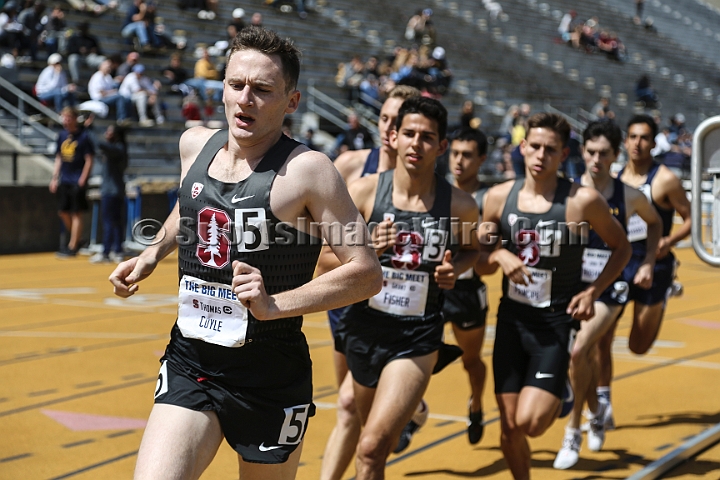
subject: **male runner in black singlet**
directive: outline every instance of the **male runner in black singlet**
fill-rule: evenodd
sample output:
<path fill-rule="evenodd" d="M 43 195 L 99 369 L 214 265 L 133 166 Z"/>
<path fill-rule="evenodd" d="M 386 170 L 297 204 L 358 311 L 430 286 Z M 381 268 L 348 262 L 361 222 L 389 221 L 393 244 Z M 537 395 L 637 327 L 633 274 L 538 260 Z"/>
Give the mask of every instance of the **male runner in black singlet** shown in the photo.
<path fill-rule="evenodd" d="M 339 480 L 346 470 L 354 454 L 361 427 L 355 404 L 352 383 L 352 376 L 348 374 L 347 362 L 344 353 L 334 349 L 333 356 L 337 382 L 339 388 L 337 402 L 337 422 L 328 439 L 323 456 L 320 480 Z M 413 87 L 402 85 L 392 88 L 382 106 L 378 121 L 378 129 L 381 142 L 381 148 L 346 151 L 335 160 L 334 164 L 347 184 L 365 176 L 395 168 L 397 152 L 390 143 L 390 134 L 395 128 L 395 124 L 400 106 L 408 98 L 420 96 L 421 92 Z M 339 262 L 330 249 L 325 247 L 321 253 L 316 270 L 316 275 L 320 275 L 338 266 Z M 416 429 L 423 423 L 417 417 L 427 417 L 427 405 L 422 401 L 419 410 L 407 427 Z M 346 307 L 327 311 L 332 334 Z M 408 444 L 413 431 L 409 432 L 405 439 Z"/>
<path fill-rule="evenodd" d="M 443 313 L 446 321 L 450 321 L 458 344 L 463 351 L 462 357 L 463 365 L 468 374 L 471 391 L 471 397 L 469 403 L 468 439 L 471 444 L 477 444 L 482 437 L 484 428 L 483 423 L 482 398 L 486 375 L 486 367 L 481 357 L 484 342 L 486 319 L 488 310 L 486 286 L 472 268 L 459 275 L 453 289 L 446 292 Z M 488 186 L 478 180 L 478 171 L 486 159 L 487 145 L 487 137 L 478 129 L 463 129 L 451 140 L 449 160 L 449 180 L 455 186 L 472 195 L 482 218 L 483 202 Z"/>
<path fill-rule="evenodd" d="M 583 186 L 594 188 L 601 193 L 608 203 L 611 213 L 627 231 L 628 218 L 636 214 L 646 222 L 648 227 L 648 249 L 642 265 L 632 278 L 619 277 L 594 303 L 595 315 L 584 323 L 576 337 L 571 356 L 571 381 L 575 396 L 573 409 L 566 427 L 562 445 L 553 465 L 555 469 L 568 469 L 577 463 L 582 439 L 580 428 L 583 407 L 586 400 L 591 417 L 588 426 L 588 446 L 591 451 L 600 451 L 605 439 L 605 413 L 608 405 L 596 396 L 596 387 L 599 371 L 597 360 L 597 342 L 618 317 L 627 299 L 630 283 L 647 288 L 652 282 L 655 253 L 661 232 L 660 218 L 645 196 L 638 190 L 625 184 L 610 175 L 611 165 L 617 160 L 622 140 L 622 130 L 612 121 L 607 119 L 590 123 L 583 133 L 582 155 L 587 169 L 580 179 Z M 594 281 L 602 270 L 611 251 L 594 230 L 590 230 L 589 242 L 584 252 L 582 282 L 587 283 Z"/>
<path fill-rule="evenodd" d="M 610 215 L 607 203 L 596 190 L 579 186 L 557 176 L 557 169 L 568 154 L 569 125 L 561 116 L 539 112 L 528 119 L 528 129 L 520 147 L 524 158 L 526 178 L 492 187 L 486 196 L 480 242 L 487 257 L 487 267 L 478 273 L 493 273 L 499 266 L 503 272 L 503 296 L 499 305 L 493 360 L 495 391 L 501 418 L 501 448 L 514 478 L 524 480 L 530 477 L 530 451 L 527 438 L 542 435 L 560 414 L 563 392 L 566 388 L 569 353 L 579 321 L 593 317 L 593 302 L 618 277 L 630 254 L 630 247 L 621 225 Z M 602 238 L 612 251 L 605 267 L 594 282 L 584 289 L 581 283 L 583 244 L 587 242 L 587 224 Z"/>
<path fill-rule="evenodd" d="M 454 287 L 456 275 L 472 267 L 478 257 L 476 230 L 477 206 L 470 195 L 452 186 L 434 171 L 436 158 L 446 149 L 447 112 L 439 102 L 428 98 L 419 97 L 406 100 L 401 106 L 391 141 L 397 152 L 396 169 L 360 179 L 350 185 L 351 195 L 370 227 L 376 251 L 383 266 L 384 281 L 382 291 L 368 300 L 351 305 L 341 319 L 335 332 L 336 349 L 345 352 L 353 380 L 356 404 L 363 426 L 356 453 L 357 479 L 383 478 L 386 459 L 397 443 L 400 433 L 412 416 L 427 386 L 433 371 L 438 371 L 461 352 L 443 345 L 442 290 Z M 452 221 L 453 217 L 467 226 L 469 231 L 465 237 Z"/>
<path fill-rule="evenodd" d="M 691 233 L 690 205 L 681 182 L 668 168 L 653 159 L 650 151 L 654 148 L 658 127 L 654 120 L 649 115 L 637 115 L 629 119 L 625 143 L 629 162 L 617 177 L 625 183 L 642 191 L 658 212 L 662 223 L 662 233 L 658 243 L 651 287 L 630 284 L 628 300 L 634 302 L 632 327 L 627 345 L 633 353 L 641 355 L 648 351 L 657 337 L 675 276 L 676 264 L 671 248 Z M 600 372 L 597 393 L 608 405 L 605 415 L 605 425 L 614 426 L 610 399 L 610 384 L 612 377 L 612 366 L 611 349 L 616 324 L 610 328 L 599 342 L 600 360 Z M 647 228 L 643 219 L 633 215 L 628 221 L 628 236 L 632 246 L 632 256 L 623 274 L 627 278 L 633 278 L 640 268 L 647 253 Z M 671 233 L 675 211 L 683 220 L 682 224 Z"/>
<path fill-rule="evenodd" d="M 185 132 L 180 141 L 182 167 L 179 200 L 156 243 L 138 256 L 119 265 L 110 278 L 118 295 L 126 298 L 138 290 L 136 283 L 150 275 L 159 261 L 179 245 L 179 314 L 162 362 L 153 408 L 139 450 L 135 474 L 137 479 L 198 478 L 211 461 L 224 437 L 238 454 L 240 479 L 290 479 L 295 477 L 308 418 L 313 416 L 311 364 L 307 343 L 301 331 L 303 314 L 348 304 L 376 294 L 382 284 L 376 254 L 362 241 L 350 243 L 327 239 L 343 265 L 321 277 L 311 280 L 322 240 L 336 224 L 362 239 L 367 232 L 342 180 L 328 159 L 281 134 L 283 117 L 297 109 L 300 95 L 296 88 L 299 71 L 299 52 L 291 42 L 259 27 L 247 27 L 235 38 L 229 51 L 223 97 L 230 132 L 197 127 Z"/>

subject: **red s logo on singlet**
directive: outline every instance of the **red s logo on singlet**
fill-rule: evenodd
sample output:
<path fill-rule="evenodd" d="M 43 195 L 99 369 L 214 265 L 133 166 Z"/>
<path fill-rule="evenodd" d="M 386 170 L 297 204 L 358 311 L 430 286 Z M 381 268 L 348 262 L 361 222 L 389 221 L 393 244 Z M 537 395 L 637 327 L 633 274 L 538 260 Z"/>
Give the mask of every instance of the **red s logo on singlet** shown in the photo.
<path fill-rule="evenodd" d="M 412 232 L 402 231 L 397 233 L 395 245 L 393 247 L 393 256 L 391 260 L 392 265 L 396 268 L 411 270 L 418 268 L 421 263 L 421 250 L 424 242 L 421 234 L 417 232 Z"/>
<path fill-rule="evenodd" d="M 540 257 L 540 249 L 538 245 L 539 235 L 536 230 L 519 230 L 515 235 L 515 243 L 518 253 L 518 257 L 522 260 L 525 265 L 532 266 L 536 265 L 539 261 Z"/>
<path fill-rule="evenodd" d="M 231 222 L 227 213 L 222 210 L 210 207 L 205 207 L 198 212 L 198 226 L 197 233 L 199 238 L 196 250 L 196 255 L 201 264 L 208 267 L 220 269 L 227 265 L 230 260 L 230 250 L 231 242 L 229 236 L 231 226 Z"/>

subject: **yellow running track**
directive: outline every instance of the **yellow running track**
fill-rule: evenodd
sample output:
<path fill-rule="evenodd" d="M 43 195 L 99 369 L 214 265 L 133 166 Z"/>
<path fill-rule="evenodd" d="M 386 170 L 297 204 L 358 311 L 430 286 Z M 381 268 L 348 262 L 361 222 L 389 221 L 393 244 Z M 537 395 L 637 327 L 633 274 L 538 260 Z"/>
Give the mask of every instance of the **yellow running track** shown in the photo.
<path fill-rule="evenodd" d="M 159 362 L 176 314 L 177 257 L 162 262 L 153 276 L 142 283 L 139 293 L 127 301 L 114 297 L 107 279 L 113 265 L 90 265 L 85 256 L 61 261 L 52 254 L 0 256 L 0 479 L 131 479 L 145 420 L 151 409 Z M 630 325 L 626 313 L 617 330 L 613 400 L 617 430 L 608 433 L 603 452 L 595 453 L 582 449 L 580 462 L 570 471 L 553 471 L 552 463 L 562 439 L 565 420 L 557 421 L 543 437 L 531 441 L 533 479 L 623 479 L 720 420 L 720 282 L 717 271 L 702 263 L 689 248 L 677 251 L 680 260 L 679 279 L 686 289 L 683 298 L 671 298 L 659 338 L 652 350 L 644 357 L 633 356 L 625 347 Z M 499 430 L 491 370 L 484 397 L 487 425 L 484 438 L 477 446 L 469 446 L 464 432 L 469 387 L 462 365 L 458 361 L 433 378 L 426 396 L 432 415 L 403 454 L 390 456 L 387 479 L 418 479 L 511 478 L 499 449 Z M 336 388 L 332 363 L 332 342 L 324 312 L 306 316 L 304 329 L 309 342 L 314 363 L 315 401 L 319 408 L 309 426 L 297 479 L 318 479 L 324 444 L 335 421 Z M 669 479 L 720 479 L 720 446 L 715 447 L 667 475 Z M 237 461 L 234 453 L 225 443 L 203 478 L 237 478 Z M 496 311 L 500 292 L 500 275 L 487 278 L 491 304 L 487 338 L 483 355 L 490 367 Z M 352 466 L 345 478 L 355 475 Z"/>

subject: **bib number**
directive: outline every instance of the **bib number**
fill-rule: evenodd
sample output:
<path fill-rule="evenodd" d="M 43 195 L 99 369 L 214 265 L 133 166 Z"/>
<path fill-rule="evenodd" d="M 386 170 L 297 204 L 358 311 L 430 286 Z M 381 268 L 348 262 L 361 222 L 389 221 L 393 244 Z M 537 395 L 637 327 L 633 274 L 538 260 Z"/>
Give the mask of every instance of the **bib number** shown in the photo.
<path fill-rule="evenodd" d="M 239 252 L 252 252 L 265 250 L 269 249 L 269 238 L 266 219 L 266 213 L 264 208 L 248 208 L 246 209 L 235 209 L 235 228 L 236 232 L 237 246 Z"/>
<path fill-rule="evenodd" d="M 286 408 L 284 409 L 285 413 L 285 417 L 277 444 L 284 445 L 295 445 L 299 444 L 303 437 L 307 425 L 308 413 L 310 405 L 308 404 Z"/>
<path fill-rule="evenodd" d="M 443 258 L 446 247 L 448 232 L 445 230 L 426 228 L 425 231 L 425 241 L 426 243 L 424 247 L 422 256 L 423 260 L 431 262 L 441 262 Z"/>
<path fill-rule="evenodd" d="M 552 271 L 550 270 L 527 267 L 531 273 L 533 283 L 526 285 L 518 285 L 508 279 L 508 297 L 512 300 L 538 308 L 545 308 L 551 305 Z"/>
<path fill-rule="evenodd" d="M 647 239 L 647 225 L 645 221 L 636 214 L 633 214 L 628 220 L 627 228 L 628 236 L 627 234 L 628 241 L 633 242 Z"/>
<path fill-rule="evenodd" d="M 376 310 L 391 314 L 403 316 L 424 316 L 429 286 L 429 273 L 395 269 L 387 267 L 382 267 L 383 275 L 383 285 L 382 290 L 368 301 L 368 305 Z"/>
<path fill-rule="evenodd" d="M 591 283 L 596 280 L 604 268 L 611 254 L 611 251 L 599 249 L 585 248 L 583 254 L 582 271 L 581 282 Z"/>
<path fill-rule="evenodd" d="M 202 340 L 208 343 L 234 348 L 243 346 L 246 339 L 248 321 L 247 310 L 239 301 L 228 285 L 220 283 L 208 282 L 185 274 L 180 282 L 179 291 L 178 326 L 184 337 Z"/>

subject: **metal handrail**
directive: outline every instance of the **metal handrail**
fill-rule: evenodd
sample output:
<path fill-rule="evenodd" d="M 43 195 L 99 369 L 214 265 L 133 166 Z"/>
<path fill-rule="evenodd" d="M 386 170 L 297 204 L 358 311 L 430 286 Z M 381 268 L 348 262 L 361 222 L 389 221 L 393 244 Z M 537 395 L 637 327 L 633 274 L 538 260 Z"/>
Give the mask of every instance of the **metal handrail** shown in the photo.
<path fill-rule="evenodd" d="M 693 144 L 691 160 L 691 217 L 692 221 L 691 234 L 693 248 L 700 259 L 713 266 L 720 266 L 720 257 L 708 253 L 705 248 L 702 237 L 702 184 L 704 147 L 702 147 L 705 137 L 714 130 L 720 128 L 720 115 L 704 120 L 696 129 L 693 138 Z M 713 196 L 718 195 L 718 179 L 720 175 L 720 171 L 708 170 L 708 173 L 714 174 Z M 714 216 L 720 212 L 717 208 L 717 201 L 715 199 L 713 207 L 714 220 L 719 220 Z M 713 238 L 713 244 L 717 246 L 718 239 Z"/>
<path fill-rule="evenodd" d="M 347 126 L 347 122 L 343 120 L 337 115 L 324 107 L 317 105 L 317 99 L 335 111 L 346 116 L 351 113 L 358 113 L 358 122 L 370 131 L 375 143 L 379 145 L 379 135 L 377 131 L 377 124 L 373 123 L 359 113 L 337 101 L 318 89 L 314 86 L 314 82 L 311 78 L 308 82 L 307 90 L 308 96 L 307 106 L 308 110 L 319 115 L 344 130 Z"/>
<path fill-rule="evenodd" d="M 27 124 L 37 131 L 51 140 L 58 138 L 56 133 L 33 120 L 24 113 L 24 102 L 36 109 L 51 120 L 58 124 L 62 123 L 60 116 L 54 111 L 20 89 L 15 85 L 4 78 L 0 77 L 0 86 L 16 96 L 18 100 L 18 106 L 15 107 L 7 101 L 3 100 L 1 105 L 18 119 L 18 137 L 21 142 L 23 138 L 22 125 Z"/>
<path fill-rule="evenodd" d="M 554 113 L 561 116 L 566 119 L 572 128 L 574 130 L 579 133 L 583 132 L 587 125 L 587 124 L 581 122 L 567 114 L 553 107 L 549 103 L 545 103 L 544 106 L 545 111 L 549 113 Z"/>

